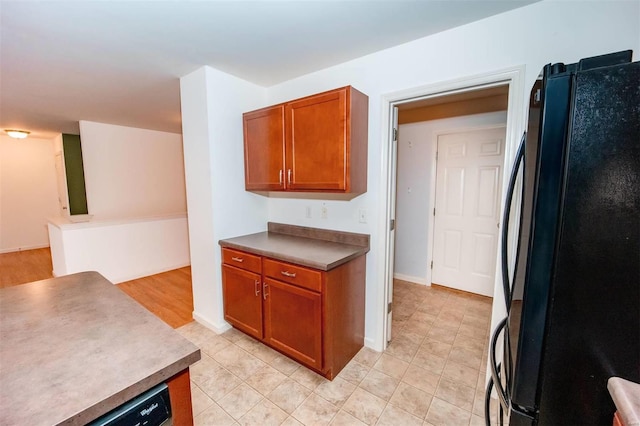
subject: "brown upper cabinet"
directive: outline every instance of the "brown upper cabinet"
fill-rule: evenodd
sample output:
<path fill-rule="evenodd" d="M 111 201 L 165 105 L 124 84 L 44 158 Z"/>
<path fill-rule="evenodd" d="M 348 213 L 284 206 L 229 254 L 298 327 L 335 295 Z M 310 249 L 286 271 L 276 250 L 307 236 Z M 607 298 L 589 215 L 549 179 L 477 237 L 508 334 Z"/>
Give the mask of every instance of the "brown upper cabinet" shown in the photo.
<path fill-rule="evenodd" d="M 245 186 L 247 191 L 283 191 L 345 193 L 355 196 L 366 192 L 367 186 L 368 104 L 368 97 L 350 86 L 348 86 L 243 114 L 245 161 Z"/>

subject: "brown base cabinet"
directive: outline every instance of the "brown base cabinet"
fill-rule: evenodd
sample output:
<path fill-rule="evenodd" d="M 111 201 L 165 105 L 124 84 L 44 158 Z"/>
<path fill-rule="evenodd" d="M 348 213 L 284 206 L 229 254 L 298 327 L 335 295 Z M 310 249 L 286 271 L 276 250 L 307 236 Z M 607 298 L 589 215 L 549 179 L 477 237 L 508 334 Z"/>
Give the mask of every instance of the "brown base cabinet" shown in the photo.
<path fill-rule="evenodd" d="M 339 372 L 362 347 L 364 342 L 365 255 L 358 257 L 329 271 L 322 271 L 223 247 L 223 291 L 225 320 L 238 329 L 297 361 L 329 379 L 333 379 Z"/>
<path fill-rule="evenodd" d="M 193 425 L 192 397 L 191 393 L 189 368 L 187 368 L 169 379 L 168 379 L 166 383 L 169 389 L 169 397 L 171 405 L 172 415 L 172 420 L 174 425 Z"/>

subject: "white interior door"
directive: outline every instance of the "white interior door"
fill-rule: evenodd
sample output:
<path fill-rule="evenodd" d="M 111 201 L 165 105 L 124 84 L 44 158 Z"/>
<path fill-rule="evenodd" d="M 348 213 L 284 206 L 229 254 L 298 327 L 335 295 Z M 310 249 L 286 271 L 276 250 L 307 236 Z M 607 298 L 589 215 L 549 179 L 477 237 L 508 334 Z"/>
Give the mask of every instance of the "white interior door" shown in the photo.
<path fill-rule="evenodd" d="M 493 295 L 498 236 L 500 197 L 506 128 L 501 127 L 438 135 L 435 213 L 432 282 L 441 285 L 487 296 Z"/>

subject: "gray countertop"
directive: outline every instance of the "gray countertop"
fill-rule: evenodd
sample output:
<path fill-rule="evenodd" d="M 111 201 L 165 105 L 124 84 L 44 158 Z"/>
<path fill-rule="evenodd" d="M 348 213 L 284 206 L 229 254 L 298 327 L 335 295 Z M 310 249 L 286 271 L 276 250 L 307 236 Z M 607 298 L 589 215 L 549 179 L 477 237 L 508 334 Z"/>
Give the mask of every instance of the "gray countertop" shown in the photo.
<path fill-rule="evenodd" d="M 640 426 L 640 384 L 629 381 L 619 377 L 611 377 L 608 381 L 607 386 L 610 394 L 613 400 L 617 410 L 625 426 Z"/>
<path fill-rule="evenodd" d="M 369 251 L 369 236 L 364 234 L 358 234 L 281 224 L 269 223 L 269 231 L 232 238 L 219 240 L 220 246 L 244 251 L 325 271 L 330 270 L 355 258 L 365 254 Z"/>
<path fill-rule="evenodd" d="M 76 274 L 0 289 L 0 425 L 15 425 L 85 424 L 183 370 L 201 358 L 199 349 L 116 287 L 97 272 L 85 272 Z"/>

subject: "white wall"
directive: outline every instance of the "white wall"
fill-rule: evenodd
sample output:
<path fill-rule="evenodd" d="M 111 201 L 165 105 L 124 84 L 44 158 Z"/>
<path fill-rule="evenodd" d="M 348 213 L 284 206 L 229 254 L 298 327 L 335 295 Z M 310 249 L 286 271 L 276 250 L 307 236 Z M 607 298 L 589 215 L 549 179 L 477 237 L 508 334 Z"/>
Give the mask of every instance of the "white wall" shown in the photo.
<path fill-rule="evenodd" d="M 0 253 L 49 246 L 47 227 L 47 217 L 58 214 L 59 209 L 55 167 L 54 146 L 53 140 L 29 137 L 21 140 L 11 138 L 7 136 L 0 136 Z"/>
<path fill-rule="evenodd" d="M 195 319 L 219 332 L 229 328 L 223 317 L 221 281 L 221 250 L 218 244 L 220 239 L 252 233 L 266 230 L 267 203 L 264 197 L 244 191 L 244 179 L 242 113 L 256 108 L 265 103 L 265 89 L 207 67 L 203 67 L 188 75 L 181 78 L 182 119 L 189 219 L 189 234 Z"/>
<path fill-rule="evenodd" d="M 84 121 L 80 121 L 80 128 L 88 207 L 89 213 L 94 215 L 94 220 L 105 220 L 169 215 L 186 212 L 185 177 L 181 135 L 157 131 Z"/>
<path fill-rule="evenodd" d="M 438 134 L 447 133 L 485 126 L 506 124 L 506 112 L 495 112 L 450 118 L 400 125 L 398 136 L 396 215 L 396 230 L 394 274 L 397 278 L 417 283 L 430 285 L 429 263 L 432 257 L 429 232 L 430 222 L 432 227 L 433 209 L 432 187 L 435 181 L 435 156 Z"/>
<path fill-rule="evenodd" d="M 367 259 L 366 340 L 371 347 L 381 349 L 383 343 L 384 281 L 383 260 L 384 255 L 383 236 L 385 196 L 386 191 L 382 163 L 383 142 L 386 138 L 387 123 L 382 123 L 382 97 L 387 94 L 422 86 L 522 65 L 526 67 L 526 94 L 528 92 L 543 65 L 550 62 L 573 62 L 583 57 L 632 48 L 638 54 L 640 47 L 638 32 L 640 25 L 640 2 L 567 2 L 545 1 L 399 46 L 286 82 L 269 90 L 269 104 L 349 84 L 369 95 L 369 154 L 368 193 L 350 202 L 329 202 L 329 221 L 316 218 L 305 222 L 307 226 L 312 226 L 370 233 L 372 249 Z M 304 222 L 297 202 L 284 199 L 269 199 L 269 220 L 293 223 Z M 358 208 L 367 208 L 370 223 L 364 227 L 356 222 Z M 528 103 L 528 96 L 522 98 Z"/>
<path fill-rule="evenodd" d="M 369 117 L 368 192 L 350 201 L 325 201 L 329 214 L 328 219 L 320 219 L 319 210 L 323 200 L 308 200 L 273 198 L 267 200 L 268 212 L 264 220 L 371 234 L 371 250 L 367 257 L 367 279 L 365 340 L 369 347 L 382 350 L 384 335 L 384 228 L 386 201 L 386 167 L 383 163 L 388 124 L 383 122 L 383 96 L 409 89 L 519 66 L 526 66 L 526 83 L 522 95 L 523 104 L 529 101 L 527 95 L 543 64 L 560 61 L 570 63 L 583 57 L 626 49 L 634 49 L 637 59 L 640 48 L 640 2 L 544 1 L 370 55 L 271 87 L 265 92 L 258 89 L 239 91 L 234 88 L 242 84 L 228 75 L 224 79 L 234 82 L 228 87 L 221 87 L 219 91 L 204 92 L 204 83 L 186 86 L 186 80 L 197 74 L 213 73 L 210 68 L 199 71 L 181 79 L 185 157 L 187 153 L 187 130 L 193 120 L 199 120 L 204 130 L 190 144 L 207 143 L 211 146 L 196 148 L 207 154 L 205 158 L 187 160 L 187 183 L 191 198 L 229 197 L 227 205 L 211 204 L 203 210 L 205 232 L 211 232 L 214 214 L 216 226 L 240 231 L 253 225 L 239 226 L 233 214 L 244 201 L 236 203 L 235 199 L 246 200 L 252 195 L 245 193 L 242 186 L 242 130 L 240 114 L 244 111 L 350 84 L 369 96 Z M 211 289 L 202 293 L 193 292 L 196 306 L 212 305 L 212 295 L 220 294 L 220 277 L 218 267 L 208 278 Z M 230 138 L 224 141 L 226 149 L 235 153 L 232 157 L 212 155 L 208 149 L 218 149 L 212 133 L 214 129 Z M 218 257 L 211 258 L 215 239 L 191 248 L 194 257 L 201 256 L 218 263 Z M 206 109 L 227 112 L 226 120 L 219 120 L 207 130 L 206 114 Z M 209 179 L 206 183 L 189 180 L 189 169 L 205 173 L 199 179 Z M 361 207 L 367 210 L 368 224 L 358 224 L 358 211 Z M 305 220 L 304 205 L 311 205 L 313 217 Z M 232 172 L 224 181 L 217 180 L 221 170 Z M 201 223 L 190 222 L 192 236 Z M 211 315 L 222 317 L 217 309 L 208 308 Z M 263 208 L 264 204 L 256 201 L 254 208 Z M 197 111 L 191 111 L 192 103 L 198 105 Z M 195 212 L 189 202 L 190 216 Z"/>

